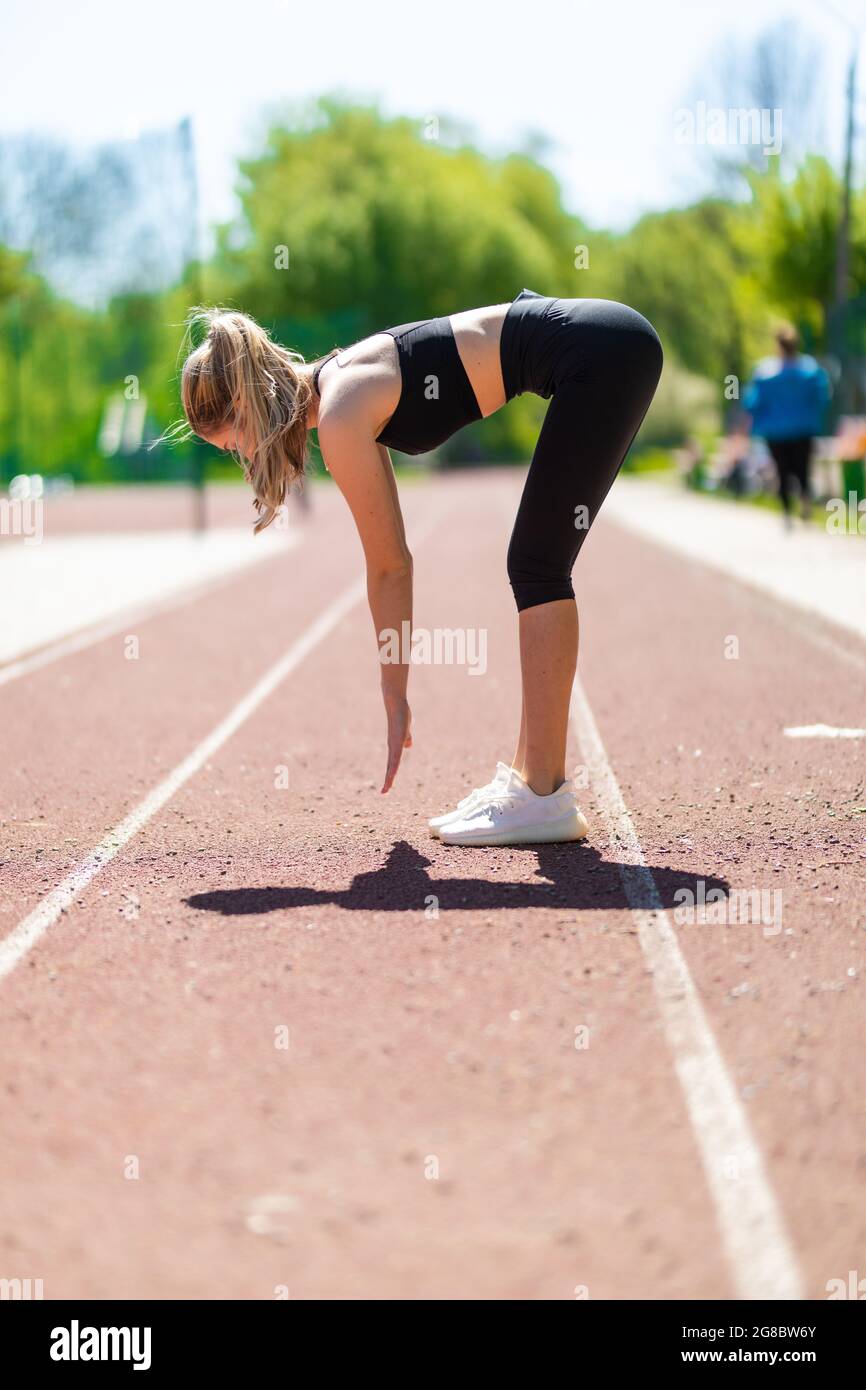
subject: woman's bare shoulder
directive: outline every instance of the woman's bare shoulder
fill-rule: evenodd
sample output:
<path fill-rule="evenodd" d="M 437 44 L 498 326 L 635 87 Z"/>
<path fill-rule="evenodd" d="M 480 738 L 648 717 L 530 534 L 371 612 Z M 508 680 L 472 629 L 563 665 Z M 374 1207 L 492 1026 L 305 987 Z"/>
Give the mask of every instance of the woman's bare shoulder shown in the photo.
<path fill-rule="evenodd" d="M 401 388 L 399 361 L 396 344 L 392 336 L 386 333 L 376 333 L 344 349 L 324 365 L 319 375 L 319 427 L 326 426 L 328 422 L 377 434 L 396 407 Z"/>
<path fill-rule="evenodd" d="M 385 332 L 377 332 L 341 350 L 333 360 L 337 362 L 341 371 L 351 366 L 367 366 L 390 365 L 396 357 L 396 350 L 393 337 Z"/>

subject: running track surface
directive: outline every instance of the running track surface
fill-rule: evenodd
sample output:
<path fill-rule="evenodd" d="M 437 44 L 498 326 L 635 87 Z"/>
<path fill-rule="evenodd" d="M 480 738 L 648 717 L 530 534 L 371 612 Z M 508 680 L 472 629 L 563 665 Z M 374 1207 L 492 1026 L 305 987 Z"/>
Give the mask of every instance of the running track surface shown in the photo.
<path fill-rule="evenodd" d="M 62 657 L 3 686 L 0 996 L 3 1035 L 0 1278 L 42 1278 L 46 1298 L 471 1299 L 826 1297 L 827 1280 L 866 1274 L 863 1006 L 865 777 L 863 741 L 785 739 L 786 725 L 863 726 L 865 649 L 714 571 L 601 519 L 576 569 L 583 649 L 570 765 L 584 781 L 590 836 L 581 846 L 491 850 L 449 849 L 427 838 L 425 822 L 511 757 L 519 703 L 514 613 L 503 558 L 521 477 L 498 472 L 412 482 L 401 490 L 416 567 L 416 626 L 487 631 L 487 674 L 441 664 L 412 671 L 415 741 L 389 797 L 379 796 L 385 749 L 374 638 L 360 586 L 361 552 L 342 499 L 321 487 L 297 546 L 138 623 L 139 659 L 126 660 L 124 632 Z M 677 924 L 678 891 L 697 886 L 761 890 L 782 908 L 780 931 L 757 922 Z M 129 527 L 129 505 L 105 497 L 99 524 Z M 143 525 L 164 526 L 163 502 L 142 499 Z M 236 519 L 237 493 L 218 499 L 219 524 Z M 65 907 L 54 890 L 75 871 Z"/>

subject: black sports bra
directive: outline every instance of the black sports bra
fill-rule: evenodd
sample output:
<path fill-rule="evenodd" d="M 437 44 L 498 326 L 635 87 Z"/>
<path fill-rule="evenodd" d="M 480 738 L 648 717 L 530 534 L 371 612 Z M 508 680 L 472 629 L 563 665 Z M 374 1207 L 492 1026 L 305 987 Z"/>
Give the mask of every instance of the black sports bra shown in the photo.
<path fill-rule="evenodd" d="M 397 407 L 383 430 L 376 441 L 409 455 L 416 455 L 432 450 L 468 423 L 482 418 L 482 413 L 458 352 L 455 338 L 448 316 L 404 324 L 383 330 L 394 338 L 397 346 L 402 385 Z M 320 370 L 342 349 L 334 349 L 315 369 L 313 381 L 317 391 Z"/>

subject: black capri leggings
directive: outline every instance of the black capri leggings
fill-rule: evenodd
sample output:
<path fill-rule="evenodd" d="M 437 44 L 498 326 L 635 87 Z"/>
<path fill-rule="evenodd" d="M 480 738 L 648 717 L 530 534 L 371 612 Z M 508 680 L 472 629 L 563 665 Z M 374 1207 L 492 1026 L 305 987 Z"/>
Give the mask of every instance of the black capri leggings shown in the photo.
<path fill-rule="evenodd" d="M 640 313 L 624 305 L 607 300 L 547 298 L 525 288 L 510 306 L 503 324 L 500 352 L 507 401 L 528 390 L 550 400 L 529 469 L 508 550 L 507 567 L 518 610 L 575 596 L 570 576 L 576 557 L 649 407 L 660 377 L 664 355 L 656 332 Z"/>
<path fill-rule="evenodd" d="M 800 490 L 801 504 L 809 505 L 810 497 L 809 473 L 813 444 L 812 438 L 807 436 L 785 439 L 765 440 L 776 467 L 779 484 L 779 494 L 785 513 L 790 513 L 792 504 L 790 483 L 792 478 L 796 480 Z"/>

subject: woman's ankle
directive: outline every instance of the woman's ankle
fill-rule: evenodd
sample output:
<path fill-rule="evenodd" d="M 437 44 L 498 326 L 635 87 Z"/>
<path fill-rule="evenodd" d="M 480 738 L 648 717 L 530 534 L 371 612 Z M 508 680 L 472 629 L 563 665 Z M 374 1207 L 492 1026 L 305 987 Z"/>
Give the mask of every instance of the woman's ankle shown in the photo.
<path fill-rule="evenodd" d="M 548 796 L 554 794 L 565 780 L 564 773 L 557 776 L 543 770 L 524 770 L 520 775 L 532 791 L 539 796 Z"/>

